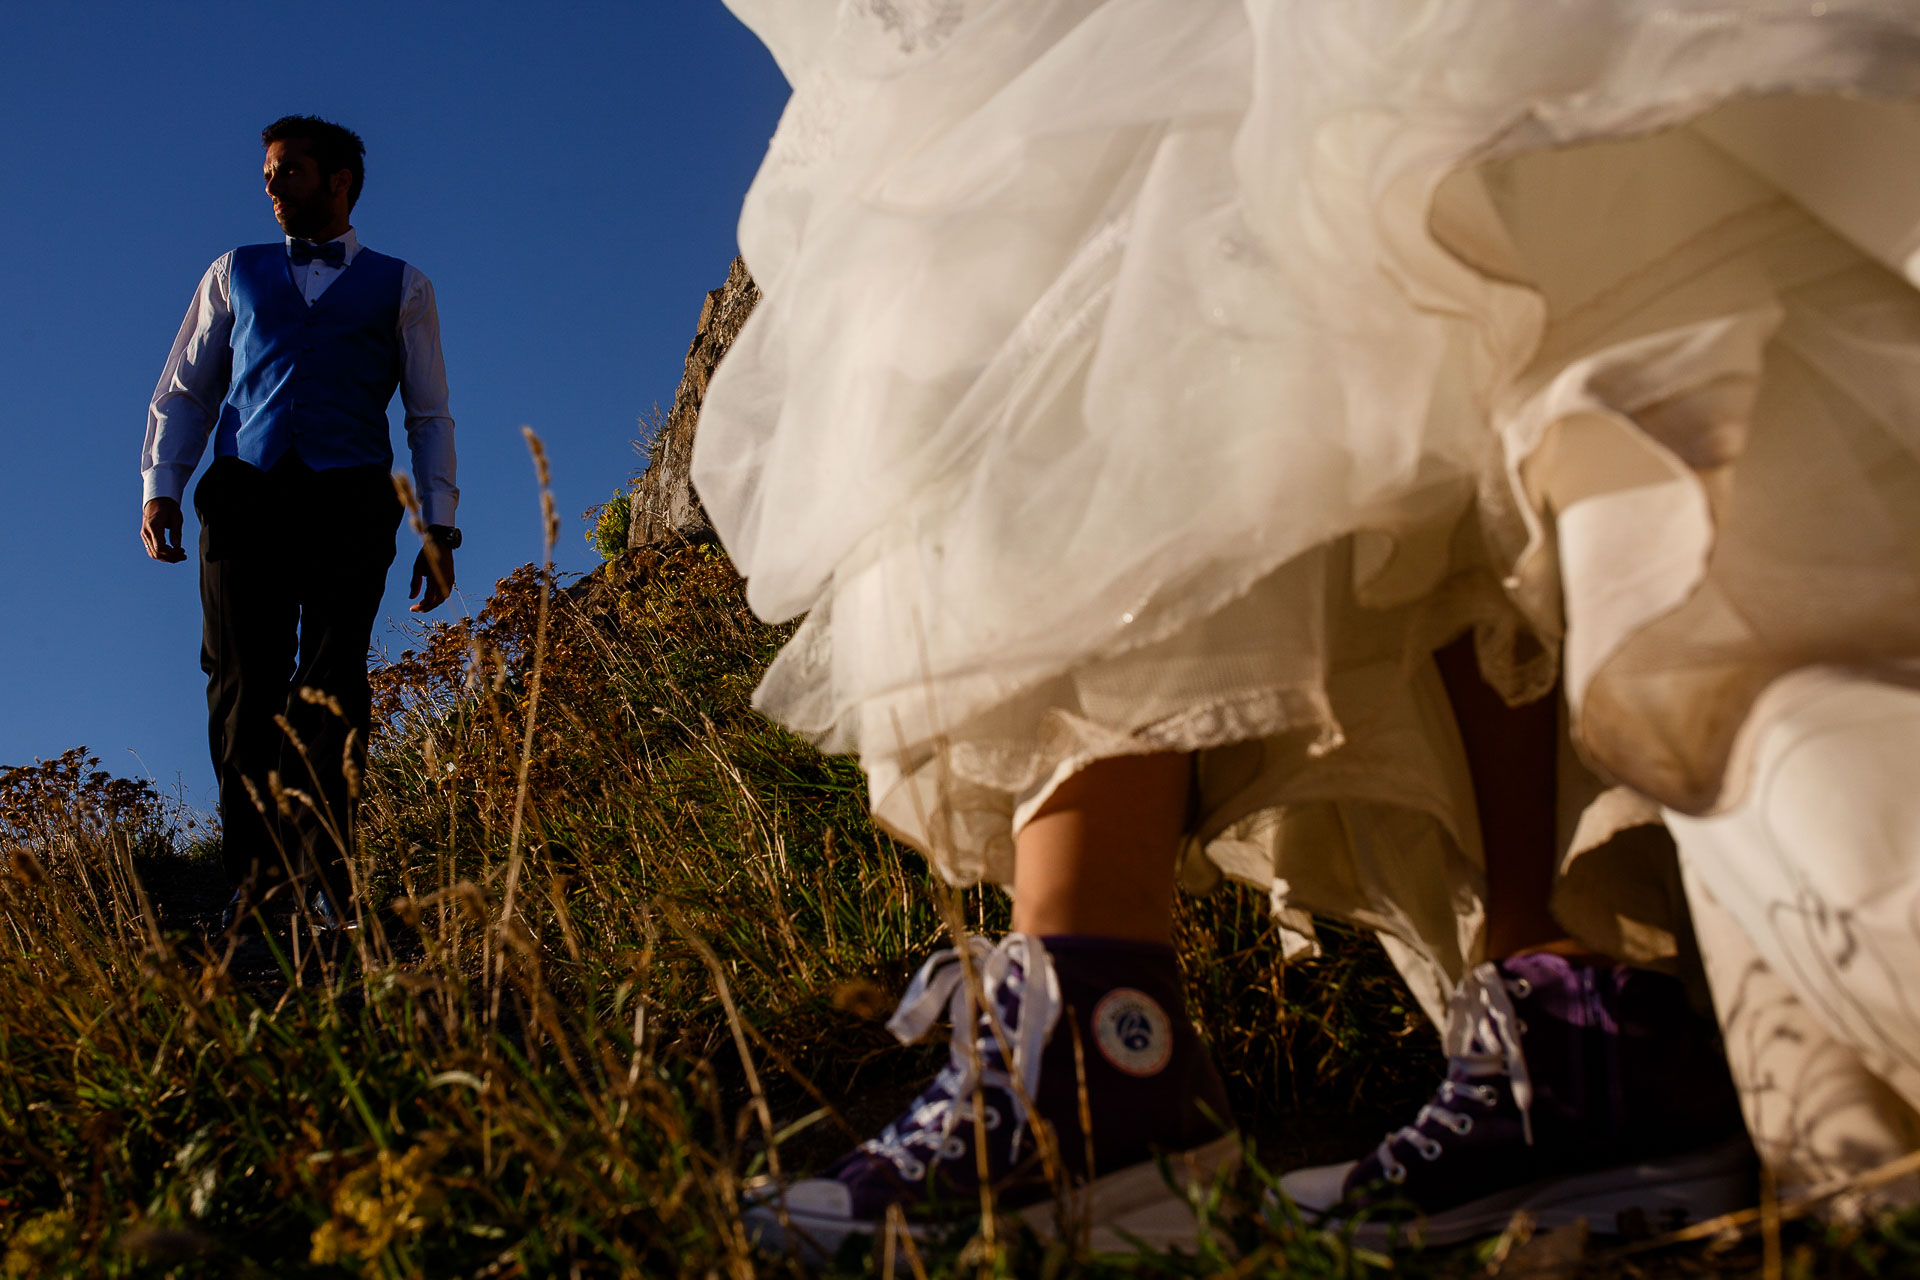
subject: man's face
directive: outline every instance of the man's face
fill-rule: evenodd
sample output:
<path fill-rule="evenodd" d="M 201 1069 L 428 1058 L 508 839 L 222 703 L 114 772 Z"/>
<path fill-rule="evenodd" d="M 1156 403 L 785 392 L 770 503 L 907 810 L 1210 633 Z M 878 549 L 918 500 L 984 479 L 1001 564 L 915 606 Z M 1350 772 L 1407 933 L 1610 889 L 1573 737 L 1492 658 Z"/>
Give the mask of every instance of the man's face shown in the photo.
<path fill-rule="evenodd" d="M 333 175 L 337 182 L 329 182 L 327 175 L 322 175 L 305 139 L 272 141 L 267 147 L 263 169 L 265 188 L 271 199 L 275 218 L 287 234 L 312 239 L 329 228 L 338 213 L 344 214 L 345 188 L 351 177 L 345 170 Z"/>

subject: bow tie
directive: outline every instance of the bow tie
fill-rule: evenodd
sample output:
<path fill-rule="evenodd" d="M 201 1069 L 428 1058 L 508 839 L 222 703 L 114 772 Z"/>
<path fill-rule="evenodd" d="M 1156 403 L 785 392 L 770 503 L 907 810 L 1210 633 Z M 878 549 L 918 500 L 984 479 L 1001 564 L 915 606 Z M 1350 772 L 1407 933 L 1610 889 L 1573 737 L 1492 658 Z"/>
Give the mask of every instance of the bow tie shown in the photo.
<path fill-rule="evenodd" d="M 341 268 L 345 265 L 346 247 L 343 242 L 333 241 L 323 244 L 317 244 L 308 240 L 296 239 L 289 242 L 289 253 L 292 263 L 297 266 L 306 266 L 317 259 L 334 268 Z"/>

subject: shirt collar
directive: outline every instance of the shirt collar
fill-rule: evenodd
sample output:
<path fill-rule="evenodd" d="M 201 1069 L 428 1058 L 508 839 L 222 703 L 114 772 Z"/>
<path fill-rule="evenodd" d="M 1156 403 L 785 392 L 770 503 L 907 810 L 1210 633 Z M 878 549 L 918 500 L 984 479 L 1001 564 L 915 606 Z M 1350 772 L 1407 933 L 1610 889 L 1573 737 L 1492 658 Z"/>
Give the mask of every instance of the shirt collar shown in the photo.
<path fill-rule="evenodd" d="M 350 263 L 358 251 L 359 247 L 355 230 L 350 226 L 347 231 L 326 243 L 338 242 L 344 245 L 345 261 Z M 283 237 L 285 244 L 290 248 L 293 242 L 297 238 L 289 234 Z"/>

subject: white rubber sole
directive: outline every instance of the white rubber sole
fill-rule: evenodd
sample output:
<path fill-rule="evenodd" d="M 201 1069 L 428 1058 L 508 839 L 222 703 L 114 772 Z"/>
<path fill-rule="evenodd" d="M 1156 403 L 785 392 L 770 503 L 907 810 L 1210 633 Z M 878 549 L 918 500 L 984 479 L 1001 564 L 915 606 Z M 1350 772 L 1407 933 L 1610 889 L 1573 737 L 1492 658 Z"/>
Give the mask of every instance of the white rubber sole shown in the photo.
<path fill-rule="evenodd" d="M 1175 1247 L 1193 1248 L 1197 1241 L 1197 1225 L 1184 1193 L 1192 1184 L 1205 1184 L 1238 1168 L 1242 1140 L 1232 1133 L 1202 1147 L 1169 1157 L 1168 1170 L 1175 1183 L 1170 1187 L 1157 1162 L 1147 1161 L 1099 1178 L 1072 1193 L 1065 1206 L 1054 1199 L 1020 1209 L 1013 1214 L 1044 1240 L 1083 1231 L 1092 1253 L 1132 1252 L 1138 1243 L 1162 1250 Z M 789 1210 L 783 1220 L 776 1203 L 777 1192 L 747 1208 L 742 1217 L 749 1238 L 761 1249 L 776 1252 L 794 1251 L 808 1264 L 819 1265 L 831 1259 L 849 1236 L 873 1237 L 885 1229 L 886 1223 Z M 949 1228 L 908 1222 L 905 1230 L 918 1242 Z"/>
<path fill-rule="evenodd" d="M 1427 1217 L 1396 1221 L 1365 1220 L 1352 1228 L 1356 1244 L 1376 1248 L 1395 1240 L 1425 1246 L 1442 1246 L 1502 1232 L 1520 1211 L 1530 1215 L 1537 1230 L 1552 1230 L 1584 1219 L 1595 1233 L 1632 1235 L 1673 1230 L 1751 1206 L 1755 1198 L 1755 1167 L 1750 1148 L 1742 1141 L 1694 1153 L 1568 1177 L 1545 1180 L 1492 1195 Z M 1328 1219 L 1320 1224 L 1330 1230 L 1344 1230 L 1344 1222 Z"/>

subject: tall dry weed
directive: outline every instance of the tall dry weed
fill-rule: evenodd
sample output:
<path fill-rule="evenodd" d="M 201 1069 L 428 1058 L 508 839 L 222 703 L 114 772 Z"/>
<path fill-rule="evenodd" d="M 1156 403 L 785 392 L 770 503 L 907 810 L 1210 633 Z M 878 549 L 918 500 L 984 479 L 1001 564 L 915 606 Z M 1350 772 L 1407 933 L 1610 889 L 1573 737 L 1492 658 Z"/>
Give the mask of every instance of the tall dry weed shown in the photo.
<path fill-rule="evenodd" d="M 360 927 L 348 943 L 282 940 L 262 970 L 169 906 L 217 867 L 149 789 L 107 778 L 84 753 L 0 776 L 0 1264 L 12 1275 L 737 1276 L 793 1273 L 792 1261 L 755 1257 L 740 1227 L 741 1190 L 754 1177 L 815 1167 L 887 1118 L 944 1056 L 944 1046 L 897 1046 L 880 1024 L 913 964 L 954 930 L 1003 928 L 1006 904 L 993 890 L 940 893 L 923 861 L 872 829 L 857 767 L 823 756 L 750 712 L 748 694 L 787 632 L 754 621 L 724 555 L 696 546 L 628 556 L 570 588 L 535 564 L 506 577 L 472 620 L 430 623 L 375 678 L 377 717 L 353 844 Z M 1372 944 L 1333 929 L 1327 958 L 1284 965 L 1261 899 L 1231 891 L 1182 905 L 1179 924 L 1197 1016 L 1227 1066 L 1237 1108 L 1275 1164 L 1318 1144 L 1334 1155 L 1376 1135 L 1430 1079 L 1430 1042 Z M 886 1274 L 1363 1274 L 1388 1266 L 1285 1216 L 1251 1214 L 1217 1198 L 1200 1204 L 1237 1253 L 1097 1262 L 1005 1234 L 962 1258 L 888 1236 L 864 1263 Z"/>

